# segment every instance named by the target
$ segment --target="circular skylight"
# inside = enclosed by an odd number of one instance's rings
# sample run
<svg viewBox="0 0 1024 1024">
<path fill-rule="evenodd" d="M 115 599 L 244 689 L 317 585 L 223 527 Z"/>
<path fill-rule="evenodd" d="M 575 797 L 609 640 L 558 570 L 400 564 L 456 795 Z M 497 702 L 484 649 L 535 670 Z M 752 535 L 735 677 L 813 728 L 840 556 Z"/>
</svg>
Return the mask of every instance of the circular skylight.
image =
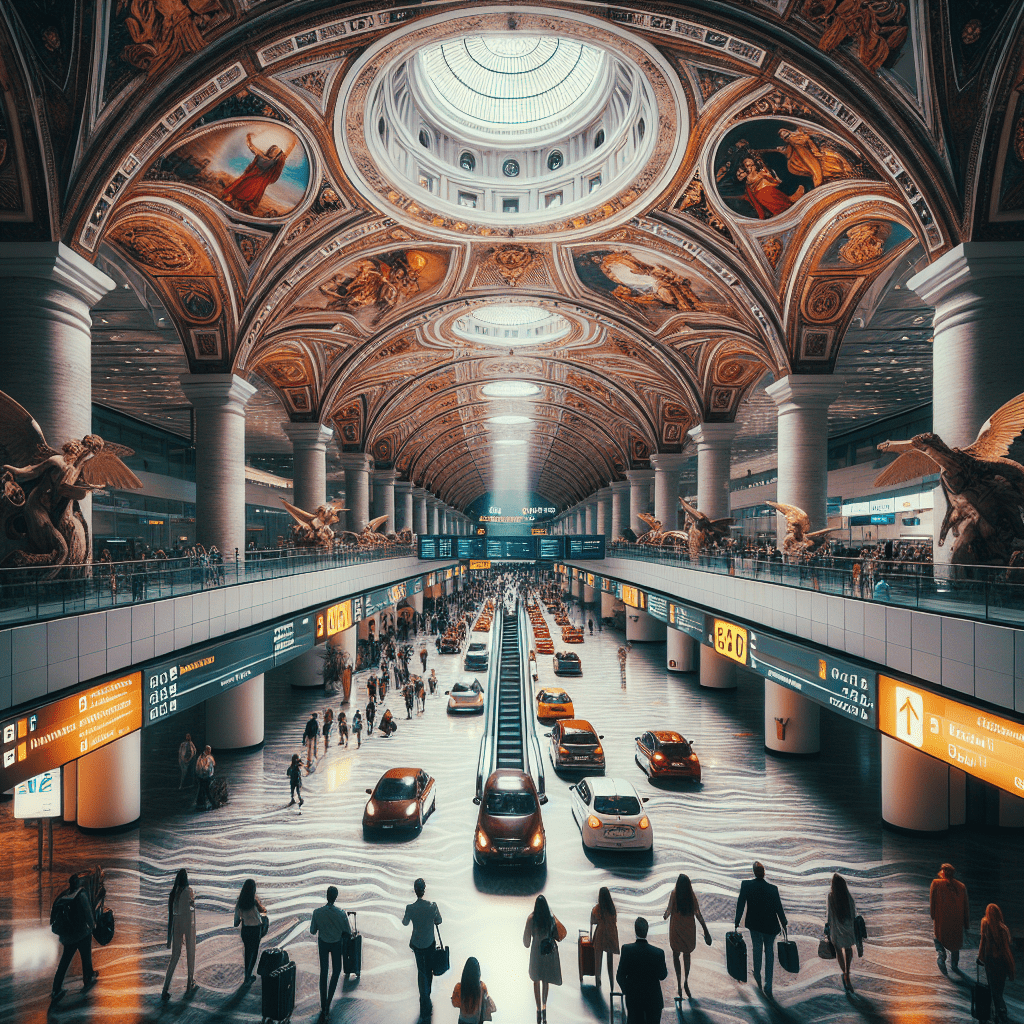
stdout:
<svg viewBox="0 0 1024 1024">
<path fill-rule="evenodd" d="M 506 380 L 487 384 L 482 389 L 483 394 L 489 397 L 506 398 L 529 397 L 539 394 L 541 389 L 535 384 L 525 381 Z"/>
<path fill-rule="evenodd" d="M 520 446 L 526 444 L 526 440 L 521 438 L 497 438 L 492 443 L 496 445 L 507 446 Z"/>
<path fill-rule="evenodd" d="M 519 415 L 508 414 L 490 417 L 487 422 L 498 425 L 519 425 L 531 422 L 530 417 Z"/>
<path fill-rule="evenodd" d="M 535 344 L 555 341 L 565 336 L 571 329 L 570 323 L 557 313 L 538 307 L 503 304 L 497 304 L 476 308 L 456 320 L 453 326 L 454 333 L 464 339 L 498 347 Z"/>
<path fill-rule="evenodd" d="M 424 80 L 438 108 L 443 109 L 483 131 L 500 132 L 508 126 L 531 127 L 541 131 L 551 123 L 565 118 L 588 99 L 595 86 L 601 88 L 606 57 L 603 51 L 574 39 L 546 36 L 535 37 L 506 33 L 499 35 L 468 36 L 439 43 L 420 51 L 417 58 L 424 73 Z"/>
</svg>

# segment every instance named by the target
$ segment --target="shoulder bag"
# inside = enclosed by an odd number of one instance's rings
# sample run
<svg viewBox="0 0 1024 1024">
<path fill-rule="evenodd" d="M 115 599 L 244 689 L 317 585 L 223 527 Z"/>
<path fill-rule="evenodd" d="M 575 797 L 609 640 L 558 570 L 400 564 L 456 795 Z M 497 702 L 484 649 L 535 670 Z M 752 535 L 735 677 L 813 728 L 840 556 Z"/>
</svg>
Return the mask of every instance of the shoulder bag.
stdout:
<svg viewBox="0 0 1024 1024">
<path fill-rule="evenodd" d="M 267 914 L 260 914 L 260 934 L 261 938 L 266 936 L 269 931 L 269 918 Z"/>
<path fill-rule="evenodd" d="M 784 938 L 777 943 L 778 960 L 781 967 L 789 973 L 795 974 L 799 973 L 799 955 L 797 946 L 795 942 L 788 940 L 788 934 L 785 928 L 783 934 Z"/>
<path fill-rule="evenodd" d="M 439 976 L 445 974 L 450 968 L 450 947 L 444 945 L 440 933 L 439 926 L 435 925 L 438 940 L 431 953 L 431 973 L 435 976 Z"/>
</svg>

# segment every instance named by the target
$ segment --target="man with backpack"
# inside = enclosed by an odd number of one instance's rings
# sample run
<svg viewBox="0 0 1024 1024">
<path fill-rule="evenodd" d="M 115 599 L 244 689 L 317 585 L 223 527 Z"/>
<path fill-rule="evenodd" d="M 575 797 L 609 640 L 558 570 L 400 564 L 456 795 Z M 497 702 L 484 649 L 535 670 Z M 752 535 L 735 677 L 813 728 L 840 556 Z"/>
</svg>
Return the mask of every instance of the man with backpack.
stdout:
<svg viewBox="0 0 1024 1024">
<path fill-rule="evenodd" d="M 61 894 L 54 903 L 51 913 L 51 929 L 58 937 L 63 947 L 62 955 L 52 985 L 51 1002 L 56 1003 L 67 994 L 62 983 L 76 951 L 80 956 L 84 983 L 83 991 L 87 991 L 95 985 L 100 972 L 92 970 L 91 949 L 95 919 L 87 888 L 79 874 L 70 877 L 68 890 Z"/>
</svg>

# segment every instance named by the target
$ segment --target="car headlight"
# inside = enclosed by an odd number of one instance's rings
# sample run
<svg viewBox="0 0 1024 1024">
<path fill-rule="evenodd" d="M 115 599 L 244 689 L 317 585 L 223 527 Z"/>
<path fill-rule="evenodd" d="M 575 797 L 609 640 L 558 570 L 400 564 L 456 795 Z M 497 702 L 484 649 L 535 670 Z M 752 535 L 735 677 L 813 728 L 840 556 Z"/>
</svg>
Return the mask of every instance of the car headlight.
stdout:
<svg viewBox="0 0 1024 1024">
<path fill-rule="evenodd" d="M 369 800 L 366 806 L 366 813 L 372 817 L 376 812 L 376 808 L 373 800 Z"/>
<path fill-rule="evenodd" d="M 638 824 L 640 829 L 646 829 L 650 827 L 650 823 L 648 818 L 645 814 L 640 820 Z"/>
<path fill-rule="evenodd" d="M 486 834 L 482 829 L 478 829 L 476 835 L 476 844 L 479 850 L 485 850 L 489 845 L 489 840 Z"/>
<path fill-rule="evenodd" d="M 688 759 L 692 762 L 698 762 L 698 758 L 696 754 L 691 754 Z"/>
<path fill-rule="evenodd" d="M 587 823 L 590 828 L 595 829 L 600 828 L 602 824 L 601 820 L 597 817 L 592 814 L 587 817 Z"/>
<path fill-rule="evenodd" d="M 410 804 L 406 810 L 406 816 L 411 816 L 417 813 L 418 807 L 416 804 Z"/>
<path fill-rule="evenodd" d="M 531 841 L 532 848 L 539 849 L 543 846 L 544 840 L 544 836 L 542 830 L 538 829 L 534 834 Z"/>
<path fill-rule="evenodd" d="M 652 755 L 651 760 L 655 762 L 661 763 L 665 760 L 665 756 L 661 752 L 657 752 Z"/>
</svg>

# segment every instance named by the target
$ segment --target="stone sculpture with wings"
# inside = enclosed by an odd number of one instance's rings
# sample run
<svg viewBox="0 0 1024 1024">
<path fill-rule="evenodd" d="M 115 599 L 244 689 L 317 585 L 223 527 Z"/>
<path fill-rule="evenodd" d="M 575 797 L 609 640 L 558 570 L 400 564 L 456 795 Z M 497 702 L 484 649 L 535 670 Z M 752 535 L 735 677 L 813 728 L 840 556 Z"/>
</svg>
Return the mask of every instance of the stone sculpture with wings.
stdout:
<svg viewBox="0 0 1024 1024">
<path fill-rule="evenodd" d="M 384 515 L 369 521 L 362 531 L 358 532 L 352 531 L 344 531 L 340 536 L 343 543 L 356 546 L 361 548 L 380 547 L 388 545 L 388 538 L 386 534 L 380 531 L 380 527 L 387 522 L 388 516 Z"/>
<path fill-rule="evenodd" d="M 983 424 L 975 441 L 967 449 L 950 448 L 935 433 L 923 433 L 905 441 L 887 441 L 877 445 L 880 451 L 898 453 L 898 457 L 874 481 L 875 487 L 890 487 L 908 480 L 938 472 L 948 504 L 937 542 L 941 546 L 952 531 L 951 562 L 955 564 L 1005 566 L 1024 545 L 1024 466 L 1008 457 L 1011 445 L 1024 430 L 1024 393 L 1004 404 Z"/>
<path fill-rule="evenodd" d="M 0 567 L 50 566 L 55 570 L 48 576 L 55 576 L 61 567 L 88 565 L 92 559 L 90 530 L 79 503 L 95 490 L 106 487 L 137 489 L 143 484 L 122 460 L 134 454 L 130 448 L 108 443 L 94 434 L 64 443 L 59 451 L 49 446 L 38 424 L 21 405 L 0 391 L 0 529 L 0 543 L 8 549 Z"/>
<path fill-rule="evenodd" d="M 331 527 L 339 521 L 341 513 L 347 510 L 341 506 L 333 504 L 319 505 L 315 512 L 310 513 L 282 499 L 284 506 L 295 521 L 291 529 L 291 544 L 297 547 L 321 547 L 329 550 L 334 546 L 336 536 Z"/>
<path fill-rule="evenodd" d="M 795 505 L 766 501 L 768 505 L 780 512 L 787 519 L 787 532 L 781 546 L 784 553 L 791 562 L 798 562 L 811 557 L 819 546 L 827 540 L 832 531 L 828 528 L 816 531 L 809 531 L 810 521 L 806 512 Z"/>
<path fill-rule="evenodd" d="M 688 534 L 684 531 L 663 531 L 662 523 L 649 513 L 638 513 L 638 518 L 648 525 L 649 530 L 638 538 L 636 542 L 638 545 L 651 546 L 673 546 L 685 544 L 688 540 Z"/>
<path fill-rule="evenodd" d="M 712 545 L 716 539 L 728 537 L 735 522 L 734 518 L 724 518 L 713 520 L 680 497 L 679 500 L 681 509 L 686 513 L 686 531 L 688 538 L 690 557 L 696 559 L 704 550 Z"/>
</svg>

